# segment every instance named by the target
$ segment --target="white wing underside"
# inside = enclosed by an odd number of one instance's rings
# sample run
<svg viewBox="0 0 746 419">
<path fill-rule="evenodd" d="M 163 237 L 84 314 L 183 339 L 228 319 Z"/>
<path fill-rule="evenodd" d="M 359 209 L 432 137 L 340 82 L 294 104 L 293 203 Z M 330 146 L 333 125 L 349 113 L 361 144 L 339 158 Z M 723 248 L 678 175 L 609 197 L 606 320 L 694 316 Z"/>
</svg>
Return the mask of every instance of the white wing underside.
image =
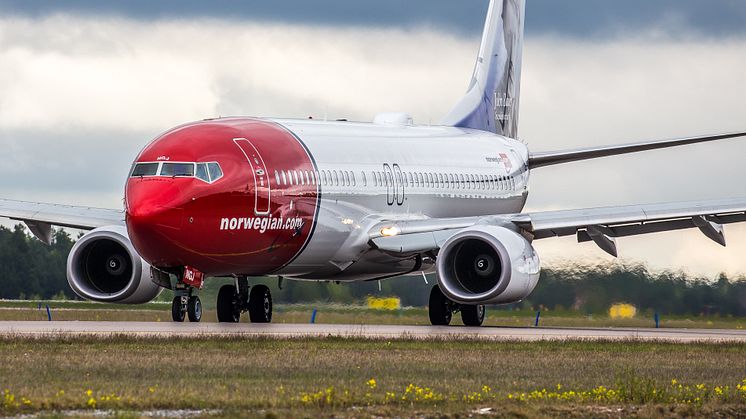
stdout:
<svg viewBox="0 0 746 419">
<path fill-rule="evenodd" d="M 377 224 L 369 233 L 372 245 L 381 250 L 396 254 L 418 253 L 436 250 L 455 232 L 474 225 L 495 225 L 519 230 L 530 239 L 537 239 L 576 235 L 579 242 L 593 241 L 606 252 L 617 256 L 615 238 L 652 233 L 697 228 L 709 238 L 724 246 L 725 242 L 722 225 L 746 221 L 746 197 L 721 200 L 674 203 L 568 210 L 449 219 L 422 219 Z M 389 237 L 384 236 L 381 231 L 386 228 L 399 234 Z"/>
<path fill-rule="evenodd" d="M 47 244 L 51 243 L 52 235 L 52 226 L 67 227 L 88 230 L 109 225 L 124 225 L 124 212 L 120 210 L 42 203 L 20 201 L 0 199 L 0 216 L 24 222 L 36 237 Z"/>
</svg>

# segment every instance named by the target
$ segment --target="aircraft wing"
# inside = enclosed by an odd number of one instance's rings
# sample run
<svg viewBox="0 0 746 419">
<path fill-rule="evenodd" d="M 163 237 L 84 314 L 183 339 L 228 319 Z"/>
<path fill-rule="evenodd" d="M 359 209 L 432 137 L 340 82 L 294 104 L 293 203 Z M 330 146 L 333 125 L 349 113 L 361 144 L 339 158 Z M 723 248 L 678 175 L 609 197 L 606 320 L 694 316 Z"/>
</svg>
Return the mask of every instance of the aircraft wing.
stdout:
<svg viewBox="0 0 746 419">
<path fill-rule="evenodd" d="M 449 219 L 425 219 L 378 224 L 369 231 L 372 246 L 387 252 L 405 254 L 437 250 L 455 232 L 474 225 L 494 225 L 517 229 L 529 238 L 536 239 L 576 235 L 579 242 L 594 241 L 602 250 L 617 257 L 616 238 L 652 233 L 697 228 L 707 237 L 722 245 L 726 244 L 722 225 L 746 221 L 746 197 L 720 200 L 627 206 L 555 211 Z"/>
<path fill-rule="evenodd" d="M 529 156 L 529 167 L 532 169 L 559 164 L 638 152 L 715 141 L 746 136 L 745 132 L 716 135 L 673 139 L 639 142 L 630 144 L 596 147 L 562 151 L 533 153 Z"/>
<path fill-rule="evenodd" d="M 52 234 L 51 226 L 67 227 L 88 230 L 108 225 L 124 225 L 124 212 L 119 210 L 41 203 L 0 199 L 0 216 L 24 222 L 36 237 L 47 244 L 51 244 Z"/>
</svg>

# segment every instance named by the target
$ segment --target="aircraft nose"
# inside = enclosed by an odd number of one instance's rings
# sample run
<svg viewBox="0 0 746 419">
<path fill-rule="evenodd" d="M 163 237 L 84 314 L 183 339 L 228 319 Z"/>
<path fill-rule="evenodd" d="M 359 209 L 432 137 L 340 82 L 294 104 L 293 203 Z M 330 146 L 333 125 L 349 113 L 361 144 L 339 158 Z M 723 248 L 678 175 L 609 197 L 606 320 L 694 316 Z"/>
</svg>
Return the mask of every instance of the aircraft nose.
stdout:
<svg viewBox="0 0 746 419">
<path fill-rule="evenodd" d="M 142 180 L 136 179 L 129 182 L 127 187 L 126 202 L 126 223 L 129 236 L 132 243 L 142 257 L 152 265 L 165 267 L 182 265 L 181 255 L 176 251 L 179 247 L 175 245 L 178 241 L 182 231 L 184 198 L 182 190 L 170 180 L 153 179 L 149 180 Z"/>
<path fill-rule="evenodd" d="M 128 183 L 126 198 L 126 208 L 128 224 L 137 225 L 143 227 L 162 227 L 174 229 L 180 229 L 182 224 L 184 199 L 181 189 L 171 181 L 165 180 L 135 180 Z"/>
</svg>

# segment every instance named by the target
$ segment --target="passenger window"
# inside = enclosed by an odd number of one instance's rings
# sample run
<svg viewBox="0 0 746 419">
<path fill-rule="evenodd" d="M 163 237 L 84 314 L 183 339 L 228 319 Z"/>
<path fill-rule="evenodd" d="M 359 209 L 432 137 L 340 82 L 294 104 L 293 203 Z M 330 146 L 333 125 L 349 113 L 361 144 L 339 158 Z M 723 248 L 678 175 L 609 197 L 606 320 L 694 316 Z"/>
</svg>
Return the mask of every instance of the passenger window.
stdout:
<svg viewBox="0 0 746 419">
<path fill-rule="evenodd" d="M 361 176 L 362 182 L 364 187 L 367 187 L 367 181 L 366 176 L 364 171 L 361 171 Z"/>
<path fill-rule="evenodd" d="M 159 163 L 139 163 L 134 166 L 131 176 L 134 177 L 153 176 L 157 175 Z"/>
<path fill-rule="evenodd" d="M 292 171 L 294 179 L 296 185 L 300 185 L 300 182 L 297 170 L 294 170 Z"/>
<path fill-rule="evenodd" d="M 211 162 L 213 163 L 208 163 L 208 170 L 211 182 L 214 182 L 218 180 L 223 177 L 223 173 L 221 168 L 219 164 L 215 162 Z"/>
<path fill-rule="evenodd" d="M 350 181 L 349 175 L 347 171 L 343 171 L 342 174 L 343 182 L 343 186 L 350 186 L 351 182 Z"/>
<path fill-rule="evenodd" d="M 305 171 L 303 171 L 305 178 L 305 184 L 311 185 L 309 173 L 306 169 Z"/>
<path fill-rule="evenodd" d="M 287 184 L 287 178 L 285 172 L 286 171 L 281 170 L 280 172 L 281 174 L 282 184 L 285 185 Z"/>
<path fill-rule="evenodd" d="M 279 173 L 276 169 L 274 172 L 276 180 L 276 183 L 279 185 L 281 182 L 280 178 Z M 199 177 L 199 164 L 197 170 L 198 174 L 197 177 Z"/>
<path fill-rule="evenodd" d="M 208 183 L 210 182 L 206 163 L 198 163 L 196 169 L 196 177 L 201 180 Z M 277 173 L 275 170 L 275 174 L 277 177 Z"/>
<path fill-rule="evenodd" d="M 356 180 L 355 175 L 353 171 L 350 171 L 349 173 L 352 184 L 352 186 L 356 186 Z"/>
<path fill-rule="evenodd" d="M 161 170 L 161 176 L 170 177 L 193 177 L 195 168 L 194 167 L 194 163 L 163 163 Z"/>
<path fill-rule="evenodd" d="M 417 175 L 417 177 L 419 181 L 419 186 L 424 187 L 425 187 L 425 180 L 422 173 L 420 172 L 418 172 Z"/>
<path fill-rule="evenodd" d="M 332 171 L 333 176 L 334 186 L 339 186 L 339 182 L 338 171 L 334 170 L 336 171 Z"/>
<path fill-rule="evenodd" d="M 322 170 L 320 173 L 321 177 L 321 181 L 323 185 L 327 185 L 327 181 L 326 172 Z"/>
</svg>

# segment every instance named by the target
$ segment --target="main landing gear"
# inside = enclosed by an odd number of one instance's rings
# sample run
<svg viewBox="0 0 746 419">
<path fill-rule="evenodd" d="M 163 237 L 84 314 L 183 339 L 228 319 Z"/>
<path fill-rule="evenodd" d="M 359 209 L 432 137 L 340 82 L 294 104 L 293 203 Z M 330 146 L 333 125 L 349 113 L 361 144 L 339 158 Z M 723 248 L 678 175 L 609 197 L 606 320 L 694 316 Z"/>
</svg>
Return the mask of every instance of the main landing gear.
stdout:
<svg viewBox="0 0 746 419">
<path fill-rule="evenodd" d="M 443 293 L 437 284 L 431 290 L 429 301 L 429 317 L 432 325 L 438 325 L 445 326 L 450 324 L 454 313 L 460 312 L 463 324 L 469 326 L 477 327 L 482 325 L 484 321 L 486 310 L 485 305 L 462 305 L 449 300 Z"/>
<path fill-rule="evenodd" d="M 251 323 L 267 323 L 271 322 L 272 316 L 272 300 L 271 293 L 268 287 L 260 284 L 249 288 L 248 278 L 242 277 L 236 279 L 236 285 L 224 285 L 220 288 L 217 299 L 217 316 L 219 322 L 238 323 L 243 312 L 248 312 Z"/>
</svg>

